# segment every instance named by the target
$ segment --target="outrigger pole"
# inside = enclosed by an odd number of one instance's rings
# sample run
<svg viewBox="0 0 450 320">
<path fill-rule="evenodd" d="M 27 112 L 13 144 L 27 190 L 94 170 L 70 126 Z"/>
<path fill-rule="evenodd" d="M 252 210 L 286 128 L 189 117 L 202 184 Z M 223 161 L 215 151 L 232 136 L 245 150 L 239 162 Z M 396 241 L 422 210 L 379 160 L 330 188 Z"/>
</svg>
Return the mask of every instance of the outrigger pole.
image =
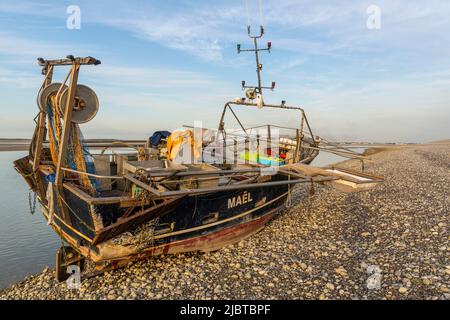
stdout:
<svg viewBox="0 0 450 320">
<path fill-rule="evenodd" d="M 39 111 L 38 118 L 35 129 L 29 152 L 33 157 L 33 163 L 32 167 L 34 179 L 35 179 L 38 190 L 41 195 L 45 193 L 43 187 L 42 183 L 40 181 L 39 167 L 42 147 L 45 139 L 46 139 L 46 112 L 44 108 L 38 103 Z M 40 92 L 47 86 L 52 82 L 53 72 L 53 65 L 50 65 L 43 68 L 42 72 L 45 76 L 43 82 L 39 91 Z M 45 203 L 45 196 L 43 200 Z"/>
</svg>

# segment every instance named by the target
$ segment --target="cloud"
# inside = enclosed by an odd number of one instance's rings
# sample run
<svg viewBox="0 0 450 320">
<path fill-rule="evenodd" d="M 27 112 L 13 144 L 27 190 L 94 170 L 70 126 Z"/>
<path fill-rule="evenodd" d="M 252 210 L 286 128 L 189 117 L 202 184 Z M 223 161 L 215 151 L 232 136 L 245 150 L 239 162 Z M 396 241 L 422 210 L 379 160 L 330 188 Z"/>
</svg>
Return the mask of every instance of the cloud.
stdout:
<svg viewBox="0 0 450 320">
<path fill-rule="evenodd" d="M 312 122 L 325 132 L 345 132 L 356 136 L 367 135 L 376 138 L 394 136 L 397 128 L 399 138 L 408 136 L 408 128 L 419 128 L 449 134 L 448 125 L 442 124 L 442 119 L 449 118 L 450 40 L 450 2 L 445 0 L 414 1 L 398 0 L 359 1 L 339 0 L 318 0 L 313 2 L 304 0 L 263 1 L 266 38 L 273 41 L 272 57 L 264 68 L 266 79 L 277 81 L 277 90 L 265 100 L 300 102 L 311 114 Z M 82 11 L 82 24 L 94 32 L 105 32 L 108 36 L 121 37 L 132 44 L 150 42 L 149 50 L 159 51 L 161 47 L 175 50 L 172 57 L 179 57 L 199 64 L 180 67 L 174 67 L 164 56 L 156 63 L 145 61 L 138 67 L 130 67 L 134 62 L 113 59 L 121 55 L 127 55 L 126 48 L 108 47 L 110 38 L 96 46 L 85 42 L 90 40 L 83 31 L 74 35 L 79 42 L 68 42 L 66 38 L 54 37 L 55 43 L 38 33 L 20 33 L 22 29 L 3 24 L 4 31 L 0 32 L 0 82 L 4 85 L 30 88 L 40 76 L 34 59 L 38 56 L 59 57 L 71 52 L 82 52 L 85 47 L 111 59 L 99 67 L 83 70 L 82 80 L 99 92 L 106 113 L 114 124 L 121 122 L 122 112 L 133 109 L 133 116 L 153 117 L 156 110 L 166 107 L 164 116 L 175 122 L 193 117 L 192 112 L 212 112 L 237 89 L 233 72 L 245 66 L 244 72 L 254 75 L 254 61 L 251 55 L 234 57 L 236 41 L 248 45 L 245 29 L 247 18 L 243 0 L 206 2 L 190 1 L 169 2 L 78 1 Z M 33 27 L 38 25 L 35 21 L 52 23 L 65 17 L 65 3 L 19 1 L 0 4 L 0 12 L 10 19 L 18 18 L 18 24 L 26 20 Z M 372 4 L 380 5 L 382 17 L 381 30 L 368 30 L 366 8 Z M 258 25 L 258 0 L 248 0 L 252 27 Z M 421 137 L 421 133 L 411 129 L 410 137 Z M 385 125 L 384 131 L 379 129 L 378 125 Z M 139 119 L 138 123 L 143 124 L 146 120 Z M 196 59 L 186 58 L 187 53 Z"/>
<path fill-rule="evenodd" d="M 428 41 L 431 34 L 435 37 L 440 37 L 442 46 L 449 50 L 449 34 L 444 32 L 436 33 L 436 28 L 450 29 L 450 2 L 441 0 L 417 1 L 396 0 L 398 1 L 380 0 L 375 4 L 381 7 L 382 29 L 378 31 L 369 31 L 366 27 L 367 14 L 366 9 L 373 2 L 367 0 L 359 1 L 339 0 L 331 1 L 319 0 L 314 2 L 303 0 L 270 0 L 262 2 L 264 19 L 266 30 L 272 36 L 276 36 L 275 50 L 285 49 L 308 54 L 330 55 L 335 54 L 346 54 L 350 51 L 368 53 L 381 50 L 380 43 L 385 51 L 402 46 L 420 49 L 419 42 L 410 40 L 412 36 Z M 253 27 L 259 24 L 258 0 L 246 0 L 244 1 L 210 2 L 177 2 L 169 6 L 148 2 L 96 1 L 97 2 L 79 1 L 83 16 L 83 23 L 99 24 L 124 30 L 143 40 L 157 43 L 165 47 L 182 51 L 209 61 L 223 62 L 224 51 L 237 41 L 246 40 L 245 27 L 247 20 L 245 1 L 250 5 L 249 16 Z M 0 5 L 0 11 L 12 12 L 51 17 L 66 17 L 56 12 L 63 12 L 64 5 L 55 6 L 50 2 L 39 4 L 29 2 Z"/>
<path fill-rule="evenodd" d="M 31 1 L 21 0 L 20 2 L 16 1 L 11 1 L 7 2 L 5 1 L 0 4 L 0 12 L 11 13 L 36 15 L 36 13 L 43 14 L 55 11 L 55 7 L 49 3 L 39 3 L 35 1 Z"/>
<path fill-rule="evenodd" d="M 222 106 L 225 100 L 230 100 L 229 93 L 232 92 L 230 86 L 219 77 L 197 71 L 188 71 L 155 65 L 138 67 L 112 66 L 101 66 L 91 69 L 85 69 L 83 81 L 94 88 L 98 92 L 102 105 L 107 106 L 117 113 L 128 112 L 129 108 L 140 110 L 140 112 L 150 111 L 155 115 L 168 110 L 173 110 L 163 116 L 171 119 L 175 114 L 179 117 L 187 110 L 187 116 L 193 113 L 208 113 L 212 106 Z"/>
<path fill-rule="evenodd" d="M 186 71 L 165 67 L 158 66 L 134 67 L 118 66 L 106 65 L 90 70 L 86 70 L 92 79 L 101 81 L 103 84 L 111 86 L 125 86 L 141 88 L 150 88 L 152 89 L 165 88 L 177 89 L 186 88 L 209 86 L 213 85 L 218 80 L 214 77 L 201 72 L 193 71 Z"/>
<path fill-rule="evenodd" d="M 64 50 L 64 47 L 61 45 L 43 42 L 44 41 L 38 41 L 28 38 L 16 35 L 12 33 L 0 32 L 0 54 L 6 56 L 23 59 L 24 57 L 37 59 L 35 58 L 42 56 L 60 56 Z"/>
<path fill-rule="evenodd" d="M 241 17 L 242 13 L 238 8 L 228 5 L 221 5 L 195 6 L 195 8 L 189 8 L 183 7 L 179 9 L 175 6 L 169 10 L 164 10 L 159 9 L 154 5 L 145 5 L 139 8 L 130 4 L 126 9 L 126 15 L 122 11 L 119 15 L 114 10 L 105 14 L 96 15 L 91 20 L 101 24 L 129 31 L 136 36 L 144 40 L 154 42 L 166 47 L 183 51 L 210 61 L 222 61 L 223 55 L 224 41 L 236 34 L 236 23 L 230 23 Z"/>
<path fill-rule="evenodd" d="M 32 74 L 28 72 L 20 71 L 13 69 L 9 68 L 5 68 L 0 65 L 0 83 L 2 86 L 15 88 L 16 87 L 29 89 L 32 88 L 37 88 L 40 84 L 40 78 L 38 75 Z"/>
<path fill-rule="evenodd" d="M 80 52 L 84 51 L 74 43 L 67 44 L 63 42 L 55 43 L 37 40 L 31 37 L 18 35 L 14 33 L 0 32 L 0 83 L 9 88 L 13 87 L 26 88 L 38 88 L 42 80 L 42 76 L 37 61 L 37 57 L 52 58 L 66 57 L 67 52 Z"/>
</svg>

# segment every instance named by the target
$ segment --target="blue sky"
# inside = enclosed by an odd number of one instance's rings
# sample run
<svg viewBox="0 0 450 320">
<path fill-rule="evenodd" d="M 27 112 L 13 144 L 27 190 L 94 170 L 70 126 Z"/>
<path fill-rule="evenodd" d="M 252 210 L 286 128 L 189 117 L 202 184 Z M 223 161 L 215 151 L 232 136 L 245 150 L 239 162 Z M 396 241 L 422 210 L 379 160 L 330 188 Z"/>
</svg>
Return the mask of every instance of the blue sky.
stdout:
<svg viewBox="0 0 450 320">
<path fill-rule="evenodd" d="M 59 58 L 71 54 L 78 56 L 90 55 L 103 60 L 101 65 L 82 68 L 79 82 L 91 86 L 100 97 L 100 110 L 95 119 L 82 127 L 86 137 L 143 138 L 160 129 L 172 129 L 201 119 L 206 126 L 216 126 L 225 101 L 241 96 L 240 80 L 255 84 L 254 57 L 249 54 L 236 55 L 236 42 L 245 47 L 251 44 L 245 34 L 248 18 L 255 30 L 260 23 L 258 0 L 247 0 L 249 15 L 243 0 L 214 1 L 48 1 L 0 0 L 0 137 L 30 137 L 33 130 L 33 118 L 37 111 L 35 95 L 42 79 L 36 57 Z M 316 134 L 334 140 L 408 141 L 429 141 L 450 138 L 450 0 L 335 1 L 261 0 L 266 31 L 264 42 L 272 41 L 273 52 L 262 54 L 264 83 L 277 81 L 277 89 L 264 95 L 266 102 L 278 102 L 284 99 L 290 104 L 304 106 Z M 298 119 L 295 114 L 261 110 L 243 110 L 240 114 L 250 124 L 271 122 L 295 126 Z M 373 3 L 381 8 L 381 29 L 372 31 L 366 27 L 367 9 Z M 70 30 L 66 27 L 67 7 L 74 4 L 81 8 L 81 29 Z M 64 75 L 62 70 L 55 75 L 61 79 Z"/>
</svg>

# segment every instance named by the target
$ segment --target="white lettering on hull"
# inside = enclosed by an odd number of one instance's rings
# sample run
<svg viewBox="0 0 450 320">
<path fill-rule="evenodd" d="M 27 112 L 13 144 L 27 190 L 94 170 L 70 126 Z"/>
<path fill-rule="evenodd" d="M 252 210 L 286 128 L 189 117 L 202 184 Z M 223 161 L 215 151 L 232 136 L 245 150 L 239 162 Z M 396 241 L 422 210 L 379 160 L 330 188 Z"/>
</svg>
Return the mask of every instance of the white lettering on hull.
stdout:
<svg viewBox="0 0 450 320">
<path fill-rule="evenodd" d="M 242 194 L 228 199 L 228 209 L 229 209 L 245 204 L 253 201 L 252 197 L 250 192 L 245 192 Z"/>
</svg>

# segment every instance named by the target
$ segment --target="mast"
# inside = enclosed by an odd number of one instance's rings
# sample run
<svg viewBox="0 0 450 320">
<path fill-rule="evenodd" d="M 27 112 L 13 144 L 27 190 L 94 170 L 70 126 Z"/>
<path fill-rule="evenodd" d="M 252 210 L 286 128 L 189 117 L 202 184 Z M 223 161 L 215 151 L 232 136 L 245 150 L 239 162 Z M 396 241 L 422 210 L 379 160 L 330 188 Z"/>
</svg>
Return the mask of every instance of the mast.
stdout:
<svg viewBox="0 0 450 320">
<path fill-rule="evenodd" d="M 247 86 L 245 81 L 242 81 L 242 89 L 250 89 L 253 91 L 262 95 L 263 89 L 268 89 L 273 90 L 275 87 L 275 82 L 272 82 L 271 86 L 262 86 L 262 80 L 261 76 L 262 66 L 259 59 L 259 51 L 268 51 L 270 54 L 271 46 L 271 42 L 268 42 L 266 48 L 258 48 L 258 39 L 262 38 L 264 34 L 264 27 L 260 24 L 260 33 L 257 35 L 251 35 L 251 28 L 249 24 L 247 27 L 248 36 L 253 40 L 254 48 L 252 49 L 241 49 L 241 45 L 237 43 L 237 50 L 238 54 L 241 52 L 255 52 L 256 67 L 257 77 L 258 82 L 257 86 Z"/>
</svg>

